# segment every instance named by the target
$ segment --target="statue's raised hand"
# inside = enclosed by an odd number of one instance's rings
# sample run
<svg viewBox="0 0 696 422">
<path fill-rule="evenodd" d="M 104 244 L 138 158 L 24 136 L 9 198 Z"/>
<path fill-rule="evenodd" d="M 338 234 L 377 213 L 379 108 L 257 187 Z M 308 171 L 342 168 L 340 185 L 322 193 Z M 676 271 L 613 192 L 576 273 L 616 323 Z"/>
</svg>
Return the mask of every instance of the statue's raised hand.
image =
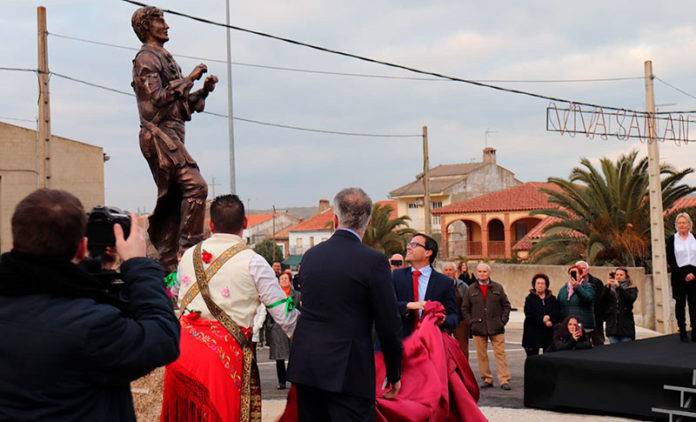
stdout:
<svg viewBox="0 0 696 422">
<path fill-rule="evenodd" d="M 193 69 L 194 70 L 190 73 L 189 78 L 193 81 L 199 80 L 202 76 L 203 74 L 207 72 L 207 67 L 205 64 L 201 63 Z"/>
<path fill-rule="evenodd" d="M 209 75 L 205 80 L 203 88 L 205 92 L 211 92 L 213 91 L 218 80 L 217 76 L 213 75 Z"/>
</svg>

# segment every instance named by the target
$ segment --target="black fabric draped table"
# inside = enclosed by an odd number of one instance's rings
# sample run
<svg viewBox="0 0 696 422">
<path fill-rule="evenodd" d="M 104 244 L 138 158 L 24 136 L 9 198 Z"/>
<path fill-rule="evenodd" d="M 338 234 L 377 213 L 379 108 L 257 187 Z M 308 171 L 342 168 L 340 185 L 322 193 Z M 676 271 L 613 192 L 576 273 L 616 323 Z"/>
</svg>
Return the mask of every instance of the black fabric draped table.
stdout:
<svg viewBox="0 0 696 422">
<path fill-rule="evenodd" d="M 694 387 L 694 370 L 696 366 L 696 342 L 682 343 L 677 335 L 668 335 L 636 341 L 602 346 L 587 350 L 555 352 L 527 358 L 525 364 L 524 403 L 527 407 L 567 412 L 575 412 L 617 415 L 650 420 L 666 420 L 667 416 L 651 412 L 653 407 L 674 408 L 679 406 L 679 392 L 665 390 L 664 385 Z"/>
</svg>

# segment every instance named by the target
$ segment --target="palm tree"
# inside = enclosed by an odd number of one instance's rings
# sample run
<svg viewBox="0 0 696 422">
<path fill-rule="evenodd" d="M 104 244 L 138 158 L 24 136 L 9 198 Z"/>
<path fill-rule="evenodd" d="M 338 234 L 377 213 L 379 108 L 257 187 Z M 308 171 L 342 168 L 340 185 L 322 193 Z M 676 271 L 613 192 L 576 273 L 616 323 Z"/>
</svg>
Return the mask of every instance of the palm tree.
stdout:
<svg viewBox="0 0 696 422">
<path fill-rule="evenodd" d="M 568 180 L 557 178 L 549 178 L 549 182 L 557 186 L 558 190 L 542 189 L 549 197 L 549 201 L 558 207 L 533 212 L 532 214 L 544 214 L 556 219 L 544 229 L 545 236 L 531 250 L 532 260 L 539 263 L 567 264 L 581 258 L 587 259 L 592 265 L 647 265 L 650 257 L 650 222 L 648 192 L 648 159 L 644 158 L 636 163 L 638 151 L 620 156 L 614 163 L 606 157 L 600 160 L 601 172 L 585 158 L 581 159 L 581 166 L 573 169 Z M 685 176 L 693 172 L 691 167 L 679 172 L 669 165 L 661 165 L 663 208 L 668 209 L 680 198 L 693 192 L 696 188 L 680 183 Z"/>
<path fill-rule="evenodd" d="M 387 255 L 404 252 L 406 248 L 406 244 L 416 231 L 408 227 L 408 221 L 411 219 L 407 216 L 398 217 L 390 220 L 390 216 L 394 210 L 391 205 L 383 205 L 374 203 L 372 213 L 372 219 L 363 237 L 363 243 L 381 251 Z"/>
</svg>

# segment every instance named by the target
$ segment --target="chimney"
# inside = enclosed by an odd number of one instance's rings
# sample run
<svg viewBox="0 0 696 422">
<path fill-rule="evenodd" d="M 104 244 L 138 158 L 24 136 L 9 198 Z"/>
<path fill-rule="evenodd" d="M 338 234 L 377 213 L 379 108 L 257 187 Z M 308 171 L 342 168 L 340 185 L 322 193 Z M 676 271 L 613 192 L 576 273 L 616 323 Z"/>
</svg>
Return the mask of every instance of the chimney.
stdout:
<svg viewBox="0 0 696 422">
<path fill-rule="evenodd" d="M 487 163 L 496 164 L 496 150 L 491 147 L 487 147 L 483 149 L 483 163 Z"/>
<path fill-rule="evenodd" d="M 326 210 L 330 208 L 330 204 L 329 200 L 325 199 L 320 199 L 319 201 L 318 212 L 316 213 L 321 213 Z"/>
</svg>

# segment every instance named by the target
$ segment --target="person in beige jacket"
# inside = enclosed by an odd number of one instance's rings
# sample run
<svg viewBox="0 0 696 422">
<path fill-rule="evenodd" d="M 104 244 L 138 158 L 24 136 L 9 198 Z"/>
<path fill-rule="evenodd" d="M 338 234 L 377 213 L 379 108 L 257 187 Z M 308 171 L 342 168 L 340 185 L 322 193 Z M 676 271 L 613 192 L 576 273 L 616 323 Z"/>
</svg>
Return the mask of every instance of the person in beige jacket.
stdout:
<svg viewBox="0 0 696 422">
<path fill-rule="evenodd" d="M 480 388 L 488 388 L 493 386 L 493 378 L 490 368 L 487 352 L 488 340 L 490 340 L 494 351 L 498 380 L 502 389 L 507 391 L 511 389 L 510 384 L 511 377 L 505 354 L 505 341 L 504 328 L 508 321 L 511 307 L 502 285 L 490 280 L 490 265 L 480 262 L 477 266 L 477 281 L 471 284 L 467 290 L 462 302 L 462 314 L 469 325 L 472 334 L 475 341 L 478 359 L 479 373 L 483 381 Z"/>
</svg>

